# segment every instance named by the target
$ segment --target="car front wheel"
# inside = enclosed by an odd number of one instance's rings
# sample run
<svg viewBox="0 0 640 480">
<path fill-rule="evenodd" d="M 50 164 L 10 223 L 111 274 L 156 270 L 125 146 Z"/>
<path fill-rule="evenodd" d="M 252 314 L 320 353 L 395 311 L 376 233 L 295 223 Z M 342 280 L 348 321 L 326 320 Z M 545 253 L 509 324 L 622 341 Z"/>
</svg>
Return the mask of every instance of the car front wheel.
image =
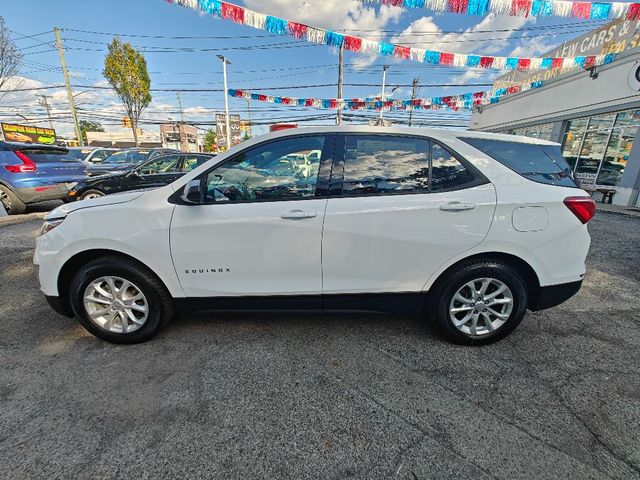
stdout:
<svg viewBox="0 0 640 480">
<path fill-rule="evenodd" d="M 471 345 L 483 345 L 495 342 L 507 336 L 519 325 L 525 313 L 527 304 L 527 293 L 525 283 L 520 274 L 509 265 L 497 262 L 490 261 L 466 264 L 443 280 L 434 292 L 435 314 L 437 326 L 446 339 L 458 344 Z"/>
<path fill-rule="evenodd" d="M 148 269 L 129 260 L 118 257 L 104 257 L 90 262 L 81 268 L 73 278 L 70 285 L 70 301 L 74 314 L 79 321 L 89 332 L 106 341 L 125 344 L 142 342 L 154 336 L 173 316 L 173 304 L 170 295 L 160 280 Z"/>
<path fill-rule="evenodd" d="M 80 200 L 99 198 L 106 195 L 104 193 L 98 190 L 88 190 L 80 196 Z"/>
</svg>

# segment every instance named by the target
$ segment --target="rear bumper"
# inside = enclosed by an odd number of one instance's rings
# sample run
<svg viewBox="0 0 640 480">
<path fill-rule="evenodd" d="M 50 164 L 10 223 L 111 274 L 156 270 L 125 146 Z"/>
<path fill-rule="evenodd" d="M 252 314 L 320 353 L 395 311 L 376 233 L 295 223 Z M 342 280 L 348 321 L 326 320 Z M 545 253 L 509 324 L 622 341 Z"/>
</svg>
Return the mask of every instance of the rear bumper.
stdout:
<svg viewBox="0 0 640 480">
<path fill-rule="evenodd" d="M 538 298 L 533 305 L 529 304 L 529 309 L 534 311 L 546 309 L 556 306 L 564 302 L 576 294 L 580 289 L 582 285 L 582 280 L 579 281 L 555 285 L 540 287 Z"/>
<path fill-rule="evenodd" d="M 65 316 L 69 317 L 73 317 L 73 314 L 68 304 L 62 300 L 59 296 L 51 296 L 45 295 L 45 298 L 50 307 L 59 314 Z"/>
<path fill-rule="evenodd" d="M 16 196 L 24 203 L 33 203 L 50 200 L 59 200 L 68 198 L 69 189 L 66 183 L 58 183 L 60 184 L 45 185 L 33 187 L 27 187 L 17 188 L 13 190 Z"/>
</svg>

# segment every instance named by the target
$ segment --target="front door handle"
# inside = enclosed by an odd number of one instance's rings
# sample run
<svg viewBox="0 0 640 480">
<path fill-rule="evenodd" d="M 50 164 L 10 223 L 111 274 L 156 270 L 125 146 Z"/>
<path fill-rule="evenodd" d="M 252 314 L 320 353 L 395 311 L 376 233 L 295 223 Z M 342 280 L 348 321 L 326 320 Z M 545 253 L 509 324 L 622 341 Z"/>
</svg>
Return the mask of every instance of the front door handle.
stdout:
<svg viewBox="0 0 640 480">
<path fill-rule="evenodd" d="M 292 210 L 288 212 L 281 215 L 281 218 L 291 220 L 300 220 L 304 219 L 313 218 L 317 216 L 317 212 L 306 212 L 301 210 Z"/>
<path fill-rule="evenodd" d="M 445 205 L 441 205 L 439 208 L 444 211 L 459 211 L 470 210 L 474 209 L 476 205 L 472 203 L 449 202 L 451 203 L 449 203 Z"/>
</svg>

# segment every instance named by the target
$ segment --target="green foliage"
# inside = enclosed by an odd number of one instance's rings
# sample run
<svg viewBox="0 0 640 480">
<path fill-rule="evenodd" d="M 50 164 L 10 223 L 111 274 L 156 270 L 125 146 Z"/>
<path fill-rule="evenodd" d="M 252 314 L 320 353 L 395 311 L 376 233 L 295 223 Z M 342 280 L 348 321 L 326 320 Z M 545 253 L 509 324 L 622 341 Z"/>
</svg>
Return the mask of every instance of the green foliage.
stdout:
<svg viewBox="0 0 640 480">
<path fill-rule="evenodd" d="M 124 105 L 126 113 L 131 119 L 133 135 L 137 145 L 137 125 L 142 112 L 151 102 L 150 80 L 145 59 L 143 55 L 132 47 L 129 43 L 121 42 L 116 36 L 108 47 L 108 53 L 105 59 L 103 74 L 115 90 Z"/>
<path fill-rule="evenodd" d="M 204 150 L 207 152 L 214 151 L 217 144 L 216 139 L 216 134 L 215 130 L 208 130 L 205 135 L 204 140 Z"/>
<path fill-rule="evenodd" d="M 86 132 L 103 132 L 105 131 L 101 124 L 97 122 L 88 121 L 84 120 L 79 120 L 79 128 L 81 132 L 83 140 L 86 145 L 88 143 L 87 139 Z"/>
</svg>

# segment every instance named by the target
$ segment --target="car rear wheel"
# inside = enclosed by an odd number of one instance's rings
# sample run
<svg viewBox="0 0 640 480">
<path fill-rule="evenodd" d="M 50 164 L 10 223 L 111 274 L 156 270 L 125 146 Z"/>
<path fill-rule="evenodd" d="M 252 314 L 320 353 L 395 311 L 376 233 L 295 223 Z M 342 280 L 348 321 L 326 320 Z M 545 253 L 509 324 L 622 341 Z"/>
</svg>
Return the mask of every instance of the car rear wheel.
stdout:
<svg viewBox="0 0 640 480">
<path fill-rule="evenodd" d="M 151 271 L 140 265 L 116 256 L 101 258 L 90 262 L 81 268 L 73 278 L 70 285 L 70 302 L 75 316 L 88 331 L 98 337 L 109 342 L 126 344 L 142 342 L 154 336 L 173 316 L 173 302 L 168 292 L 162 283 Z"/>
<path fill-rule="evenodd" d="M 13 215 L 20 214 L 26 212 L 26 207 L 25 203 L 20 200 L 10 189 L 0 184 L 0 202 L 3 206 L 8 215 Z"/>
<path fill-rule="evenodd" d="M 525 313 L 527 304 L 527 293 L 525 283 L 520 274 L 508 264 L 490 261 L 467 264 L 446 277 L 435 290 L 434 297 L 436 323 L 443 336 L 454 343 L 468 345 L 483 345 L 495 342 L 507 336 L 519 325 Z"/>
<path fill-rule="evenodd" d="M 98 190 L 88 190 L 80 196 L 80 200 L 90 199 L 95 198 L 99 198 L 106 195 L 104 193 Z"/>
</svg>

